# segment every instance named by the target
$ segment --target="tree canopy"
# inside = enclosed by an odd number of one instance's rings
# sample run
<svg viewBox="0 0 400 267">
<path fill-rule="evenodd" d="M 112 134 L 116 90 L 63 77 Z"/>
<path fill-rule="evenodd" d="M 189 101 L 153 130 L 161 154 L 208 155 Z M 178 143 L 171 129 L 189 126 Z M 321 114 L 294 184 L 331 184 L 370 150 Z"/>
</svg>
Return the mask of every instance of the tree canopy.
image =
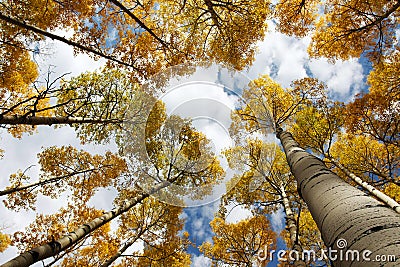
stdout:
<svg viewBox="0 0 400 267">
<path fill-rule="evenodd" d="M 324 250 L 341 249 L 339 241 L 345 239 L 347 251 L 366 249 L 374 256 L 397 252 L 381 266 L 393 266 L 399 262 L 400 196 L 400 125 L 400 68 L 399 27 L 400 1 L 314 0 L 279 1 L 233 0 L 140 0 L 81 1 L 59 0 L 3 0 L 0 4 L 0 138 L 20 142 L 44 129 L 50 129 L 41 151 L 30 151 L 29 144 L 22 153 L 37 155 L 37 163 L 23 162 L 9 173 L 3 171 L 0 183 L 1 213 L 31 218 L 21 223 L 25 228 L 0 222 L 0 250 L 2 267 L 40 265 L 53 266 L 190 266 L 200 254 L 210 266 L 264 266 L 273 261 L 273 250 L 281 249 L 299 255 L 315 251 L 314 258 L 292 258 L 290 253 L 278 258 L 278 266 L 350 266 L 350 260 L 324 257 Z M 293 43 L 298 41 L 307 44 L 308 60 L 325 60 L 332 65 L 349 60 L 363 65 L 364 84 L 363 88 L 355 88 L 344 98 L 335 93 L 324 69 L 319 76 L 305 62 L 304 71 L 288 82 L 280 80 L 275 62 L 268 66 L 258 56 L 270 41 L 270 31 L 278 32 Z M 245 82 L 236 76 L 230 80 L 217 67 L 214 84 L 219 88 L 218 94 L 207 96 L 209 100 L 222 102 L 232 110 L 229 130 L 224 128 L 233 144 L 220 151 L 215 148 L 226 140 L 211 126 L 226 125 L 227 121 L 204 122 L 204 116 L 187 116 L 180 105 L 197 110 L 199 106 L 176 95 L 173 100 L 164 97 L 169 83 L 193 87 L 209 86 L 198 69 L 212 66 L 224 66 L 232 73 L 256 69 Z M 104 60 L 101 68 L 72 75 L 65 73 L 54 78 L 51 69 L 44 70 L 44 65 L 52 62 L 52 45 L 62 44 L 74 49 L 74 56 L 87 55 L 93 60 Z M 187 223 L 197 220 L 186 215 L 190 206 L 218 193 L 221 201 L 209 223 L 209 236 L 201 236 Z M 17 166 L 18 157 L 7 159 L 12 147 L 2 141 L 0 145 L 0 168 Z M 72 144 L 54 144 L 53 134 L 57 133 L 68 142 L 73 139 L 63 135 L 69 130 L 76 134 Z M 232 211 L 237 207 L 247 210 L 249 216 L 232 222 Z M 187 76 L 195 76 L 196 83 L 184 82 Z M 209 105 L 210 111 L 218 115 L 220 111 Z M 336 77 L 339 82 L 345 81 L 344 77 Z"/>
</svg>

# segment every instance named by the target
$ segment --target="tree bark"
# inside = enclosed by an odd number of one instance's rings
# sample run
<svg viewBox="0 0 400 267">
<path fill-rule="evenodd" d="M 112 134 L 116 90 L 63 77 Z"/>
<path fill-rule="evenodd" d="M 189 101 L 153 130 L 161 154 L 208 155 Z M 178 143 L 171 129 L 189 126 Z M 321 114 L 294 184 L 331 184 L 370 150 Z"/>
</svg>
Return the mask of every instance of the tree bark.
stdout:
<svg viewBox="0 0 400 267">
<path fill-rule="evenodd" d="M 78 229 L 59 239 L 37 247 L 23 253 L 0 266 L 1 267 L 27 267 L 34 263 L 56 255 L 76 243 L 89 234 L 112 220 L 122 214 L 126 212 L 145 199 L 156 192 L 166 187 L 171 183 L 167 182 L 162 182 L 151 190 L 149 193 L 142 193 L 124 205 L 114 210 L 108 212 L 86 224 L 80 226 Z"/>
<path fill-rule="evenodd" d="M 306 265 L 304 261 L 303 261 L 301 257 L 303 252 L 302 248 L 298 242 L 297 233 L 297 224 L 288 199 L 286 193 L 286 192 L 283 186 L 280 186 L 281 195 L 285 214 L 286 214 L 286 223 L 289 230 L 290 239 L 292 244 L 292 248 L 293 250 L 298 252 L 299 258 L 295 260 L 294 259 L 293 266 L 298 267 L 306 267 Z"/>
<path fill-rule="evenodd" d="M 332 250 L 331 259 L 334 266 L 350 266 L 354 267 L 363 266 L 399 266 L 400 260 L 400 215 L 393 210 L 381 204 L 378 200 L 366 195 L 360 190 L 348 184 L 327 168 L 321 160 L 302 149 L 289 132 L 278 129 L 277 136 L 280 140 L 284 149 L 291 170 L 297 181 L 299 193 L 306 203 L 320 231 L 326 246 Z M 372 261 L 381 255 L 395 255 L 395 262 L 384 262 Z M 356 253 L 349 253 L 356 251 L 360 254 L 357 261 Z"/>
<path fill-rule="evenodd" d="M 371 185 L 364 181 L 359 177 L 348 170 L 348 169 L 338 162 L 330 157 L 324 156 L 334 165 L 340 169 L 343 172 L 350 178 L 360 186 L 367 191 L 376 198 L 384 203 L 395 211 L 400 214 L 400 204 L 393 199 L 388 196 Z"/>
<path fill-rule="evenodd" d="M 112 119 L 97 119 L 83 118 L 63 117 L 59 116 L 59 117 L 32 116 L 11 115 L 4 116 L 0 116 L 0 124 L 7 125 L 17 125 L 21 124 L 30 125 L 42 125 L 65 124 L 77 124 L 109 123 L 122 122 L 122 120 Z"/>
<path fill-rule="evenodd" d="M 33 188 L 58 181 L 64 179 L 80 174 L 83 174 L 89 172 L 97 170 L 95 169 L 85 169 L 87 170 L 78 171 L 65 175 L 57 177 L 55 177 L 37 182 L 21 186 L 14 187 L 10 188 L 0 191 L 0 196 L 2 196 L 16 192 L 17 192 L 28 189 Z"/>
</svg>

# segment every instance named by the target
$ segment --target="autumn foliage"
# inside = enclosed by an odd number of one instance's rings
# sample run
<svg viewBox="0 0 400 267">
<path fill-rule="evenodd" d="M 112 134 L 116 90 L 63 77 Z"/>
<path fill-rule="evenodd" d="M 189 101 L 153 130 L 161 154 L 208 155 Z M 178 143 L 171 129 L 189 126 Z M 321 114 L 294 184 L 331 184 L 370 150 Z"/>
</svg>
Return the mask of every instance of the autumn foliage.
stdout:
<svg viewBox="0 0 400 267">
<path fill-rule="evenodd" d="M 257 257 L 266 249 L 277 249 L 278 238 L 285 243 L 283 247 L 297 252 L 326 249 L 329 231 L 318 229 L 322 223 L 315 214 L 307 197 L 298 193 L 305 189 L 293 171 L 289 154 L 300 151 L 327 168 L 322 172 L 336 175 L 358 190 L 359 200 L 370 194 L 383 207 L 388 206 L 392 228 L 397 227 L 400 196 L 400 67 L 399 28 L 400 1 L 316 0 L 260 0 L 207 0 L 83 1 L 5 0 L 0 3 L 0 126 L 6 130 L 1 133 L 20 139 L 36 133 L 39 125 L 57 128 L 71 126 L 81 144 L 98 148 L 98 153 L 69 145 L 44 147 L 37 155 L 37 172 L 26 161 L 26 169 L 3 174 L 6 186 L 0 190 L 3 207 L 13 212 L 36 211 L 24 230 L 0 224 L 0 253 L 14 246 L 21 255 L 1 266 L 26 266 L 42 260 L 47 266 L 190 266 L 192 262 L 190 251 L 194 245 L 215 266 L 266 266 L 270 260 Z M 158 99 L 161 88 L 169 79 L 192 74 L 198 61 L 223 65 L 235 70 L 243 70 L 251 66 L 257 57 L 259 42 L 264 41 L 271 22 L 281 34 L 309 40 L 308 53 L 311 58 L 326 58 L 330 63 L 361 57 L 372 66 L 366 77 L 366 89 L 347 100 L 332 98 L 329 86 L 314 77 L 302 77 L 285 87 L 263 72 L 243 89 L 241 106 L 232 111 L 231 137 L 237 143 L 217 156 L 206 133 L 199 131 L 192 119 L 169 114 L 165 103 Z M 66 75 L 52 79 L 50 69 L 45 78 L 37 57 L 48 60 L 46 41 L 50 39 L 72 46 L 75 54 L 87 54 L 97 60 L 103 58 L 106 64 L 100 69 L 70 77 Z M 226 181 L 226 192 L 222 197 L 219 209 L 210 223 L 213 237 L 202 244 L 196 244 L 185 225 L 184 202 L 201 200 L 214 193 L 212 188 Z M 243 206 L 253 215 L 235 223 L 230 224 L 228 206 Z M 284 258 L 279 265 L 307 266 L 330 265 L 330 260 L 292 260 Z M 280 212 L 284 215 L 284 229 L 276 234 L 270 218 Z M 151 76 L 182 65 L 186 66 L 171 74 L 163 76 L 150 87 Z M 53 214 L 41 213 L 43 200 L 61 205 Z M 107 196 L 102 200 L 112 206 L 111 210 L 98 209 L 93 203 L 102 195 Z M 225 161 L 234 174 L 228 182 Z M 0 160 L 7 152 L 1 143 Z M 282 151 L 284 141 L 291 151 Z"/>
</svg>

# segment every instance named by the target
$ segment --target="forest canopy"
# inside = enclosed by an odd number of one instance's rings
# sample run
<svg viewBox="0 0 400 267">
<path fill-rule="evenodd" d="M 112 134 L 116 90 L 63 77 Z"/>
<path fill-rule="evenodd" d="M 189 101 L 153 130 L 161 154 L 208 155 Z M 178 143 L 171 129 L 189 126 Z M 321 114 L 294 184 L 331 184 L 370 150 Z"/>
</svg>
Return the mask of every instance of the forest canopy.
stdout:
<svg viewBox="0 0 400 267">
<path fill-rule="evenodd" d="M 0 266 L 340 266 L 397 266 L 400 262 L 400 61 L 400 1 L 314 0 L 275 1 L 237 0 L 150 0 L 140 1 L 4 0 L 0 4 L 0 182 Z M 343 252 L 347 256 L 338 258 L 323 252 L 333 250 Z M 349 259 L 347 252 L 355 252 L 360 257 Z M 370 252 L 367 260 L 362 251 Z M 278 249 L 286 253 L 274 254 Z"/>
</svg>

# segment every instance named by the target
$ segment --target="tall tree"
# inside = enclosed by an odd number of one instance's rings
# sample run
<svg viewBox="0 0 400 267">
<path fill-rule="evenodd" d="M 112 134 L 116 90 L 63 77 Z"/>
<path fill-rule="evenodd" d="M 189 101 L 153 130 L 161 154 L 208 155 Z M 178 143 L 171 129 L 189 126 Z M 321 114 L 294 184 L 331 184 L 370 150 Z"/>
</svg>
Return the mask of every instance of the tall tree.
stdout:
<svg viewBox="0 0 400 267">
<path fill-rule="evenodd" d="M 369 249 L 371 258 L 384 253 L 394 255 L 399 251 L 400 246 L 397 241 L 399 237 L 400 217 L 395 211 L 381 205 L 379 201 L 365 195 L 359 190 L 348 184 L 327 168 L 321 160 L 302 149 L 289 133 L 280 129 L 277 133 L 277 137 L 281 140 L 284 149 L 292 172 L 298 183 L 299 193 L 307 204 L 325 243 L 328 247 L 339 248 L 336 240 L 343 239 L 347 241 L 346 251 L 351 250 L 363 251 Z M 345 258 L 336 258 L 333 263 L 340 266 L 349 266 L 353 263 Z M 372 266 L 377 266 L 381 263 L 372 263 L 363 256 L 358 264 L 368 264 Z M 383 265 L 391 266 L 392 262 L 387 262 Z"/>
<path fill-rule="evenodd" d="M 305 266 L 310 264 L 315 259 L 309 258 L 307 259 L 303 258 L 303 245 L 307 248 L 316 248 L 318 243 L 323 241 L 316 238 L 312 239 L 302 238 L 301 234 L 309 235 L 303 226 L 300 233 L 299 217 L 304 211 L 300 202 L 297 198 L 294 178 L 290 173 L 284 154 L 276 144 L 269 144 L 257 139 L 248 139 L 246 145 L 229 149 L 225 153 L 232 169 L 245 169 L 243 174 L 232 182 L 232 188 L 227 188 L 227 192 L 224 197 L 224 203 L 232 202 L 242 204 L 251 209 L 257 214 L 269 214 L 274 211 L 276 212 L 278 208 L 283 207 L 283 211 L 285 215 L 286 225 L 287 232 L 284 232 L 285 239 L 288 248 L 297 252 L 298 257 L 291 259 L 287 258 L 287 263 L 291 263 L 295 266 Z"/>
<path fill-rule="evenodd" d="M 200 198 L 211 191 L 211 186 L 222 179 L 223 171 L 217 159 L 207 148 L 208 140 L 191 126 L 189 121 L 184 120 L 176 116 L 172 116 L 168 121 L 164 104 L 159 100 L 151 112 L 147 124 L 138 124 L 133 127 L 144 127 L 147 131 L 147 137 L 144 145 L 147 149 L 142 150 L 135 147 L 135 142 L 140 144 L 142 140 L 134 141 L 132 135 L 138 132 L 130 132 L 125 139 L 127 145 L 125 149 L 130 148 L 125 154 L 129 160 L 128 165 L 128 174 L 116 184 L 116 188 L 120 191 L 125 188 L 133 188 L 137 192 L 132 196 L 124 198 L 116 208 L 83 224 L 68 234 L 37 247 L 32 248 L 6 263 L 2 266 L 28 266 L 33 263 L 62 253 L 70 247 L 75 246 L 89 235 L 119 216 L 127 212 L 153 194 L 159 196 L 165 195 L 165 202 L 170 197 L 175 204 L 182 202 L 181 197 L 186 196 L 193 198 Z"/>
<path fill-rule="evenodd" d="M 344 111 L 344 106 L 342 103 L 330 101 L 325 97 L 319 100 L 315 103 L 302 109 L 296 116 L 296 122 L 293 127 L 293 132 L 302 147 L 308 148 L 318 156 L 324 157 L 325 161 L 334 165 L 341 173 L 345 174 L 344 179 L 346 180 L 351 179 L 351 181 L 370 193 L 389 206 L 394 209 L 400 209 L 398 203 L 386 195 L 379 191 L 379 183 L 395 182 L 396 177 L 393 177 L 393 169 L 397 165 L 396 152 L 393 148 L 385 147 L 385 144 L 380 144 L 376 141 L 364 136 L 359 136 L 347 139 L 348 135 L 341 134 L 342 129 L 346 119 L 343 115 Z M 367 183 L 375 184 L 374 187 Z"/>
<path fill-rule="evenodd" d="M 383 206 L 376 200 L 367 196 L 361 191 L 348 184 L 327 168 L 323 162 L 300 147 L 289 132 L 282 130 L 280 126 L 282 122 L 289 123 L 289 119 L 279 120 L 285 112 L 276 112 L 278 106 L 282 111 L 291 110 L 293 106 L 300 108 L 302 103 L 306 104 L 311 100 L 301 98 L 294 104 L 286 100 L 291 96 L 277 98 L 272 96 L 264 98 L 277 103 L 266 103 L 259 105 L 253 111 L 251 103 L 242 110 L 252 113 L 242 118 L 250 117 L 250 123 L 257 126 L 269 124 L 263 122 L 264 118 L 269 118 L 272 125 L 276 127 L 276 135 L 282 143 L 291 171 L 296 179 L 299 193 L 306 203 L 320 231 L 325 244 L 329 247 L 337 248 L 337 239 L 344 238 L 348 243 L 347 249 L 362 251 L 366 249 L 370 250 L 373 256 L 390 251 L 394 256 L 399 249 L 398 238 L 398 228 L 400 224 L 400 216 L 395 211 Z M 333 263 L 342 266 L 349 266 L 352 262 L 337 258 Z M 257 123 L 257 117 L 261 117 L 261 123 Z M 320 88 L 313 83 L 311 88 Z M 371 240 L 380 240 L 377 242 L 371 243 Z M 367 258 L 360 260 L 366 262 Z M 374 214 L 370 214 L 373 208 Z M 340 217 L 340 223 L 336 222 Z M 262 108 L 259 114 L 258 109 Z M 254 90 L 250 85 L 250 90 Z"/>
<path fill-rule="evenodd" d="M 66 207 L 62 207 L 59 211 L 51 215 L 37 214 L 35 221 L 30 224 L 23 232 L 15 232 L 13 238 L 13 242 L 18 248 L 21 251 L 29 250 L 42 243 L 53 242 L 87 221 L 100 216 L 103 212 L 87 205 L 85 200 L 74 198 Z M 109 257 L 118 250 L 119 240 L 111 231 L 109 223 L 104 225 L 94 232 L 85 236 L 85 238 L 74 244 L 62 253 L 55 255 L 52 261 L 47 263 L 47 267 L 57 262 L 61 261 L 63 266 L 74 266 L 78 265 L 85 266 L 98 266 L 101 261 Z"/>
</svg>

